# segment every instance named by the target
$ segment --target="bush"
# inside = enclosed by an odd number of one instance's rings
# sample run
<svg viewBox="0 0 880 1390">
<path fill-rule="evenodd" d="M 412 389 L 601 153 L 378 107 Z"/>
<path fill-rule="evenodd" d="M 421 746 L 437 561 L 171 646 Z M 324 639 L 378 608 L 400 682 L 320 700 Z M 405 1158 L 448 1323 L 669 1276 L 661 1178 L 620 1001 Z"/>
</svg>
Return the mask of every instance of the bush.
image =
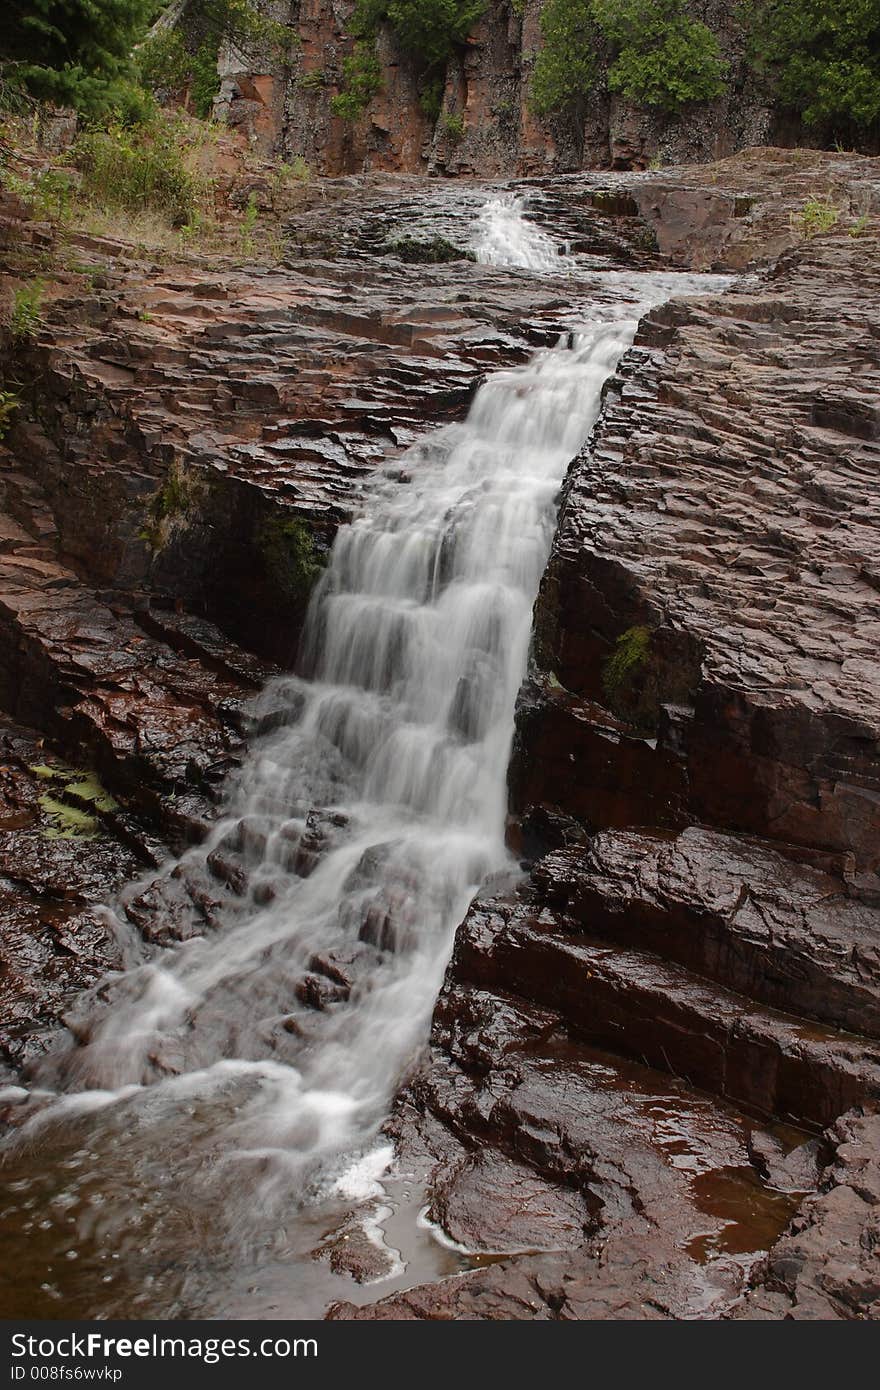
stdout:
<svg viewBox="0 0 880 1390">
<path fill-rule="evenodd" d="M 608 58 L 607 87 L 639 103 L 677 112 L 688 102 L 710 100 L 721 94 L 727 69 L 715 37 L 705 25 L 688 17 L 683 0 L 547 0 L 541 15 L 542 47 L 537 56 L 531 84 L 532 105 L 539 115 L 563 114 L 582 115 L 588 97 L 598 84 L 600 64 L 607 48 Z"/>
<path fill-rule="evenodd" d="M 540 115 L 579 111 L 596 83 L 598 70 L 597 53 L 598 35 L 593 21 L 591 0 L 549 0 L 542 11 L 540 21 L 543 45 L 537 56 L 531 83 L 531 98 L 534 109 Z"/>
<path fill-rule="evenodd" d="M 437 92 L 438 74 L 443 72 L 452 53 L 465 42 L 474 24 L 485 10 L 487 0 L 358 0 L 348 24 L 349 30 L 358 40 L 354 54 L 343 63 L 344 90 L 331 101 L 335 114 L 354 120 L 362 114 L 381 85 L 381 70 L 375 52 L 375 41 L 380 25 L 386 23 L 391 27 L 404 51 L 414 58 L 423 74 L 421 105 L 424 113 L 434 119 L 439 114 L 441 99 Z"/>
<path fill-rule="evenodd" d="M 373 97 L 382 87 L 381 67 L 372 41 L 360 40 L 356 43 L 353 53 L 343 61 L 343 76 L 344 90 L 331 99 L 330 105 L 332 113 L 348 120 L 356 120 L 363 114 Z"/>
<path fill-rule="evenodd" d="M 242 254 L 247 257 L 253 256 L 255 248 L 255 238 L 254 234 L 257 226 L 259 211 L 255 192 L 250 192 L 242 220 L 240 237 Z"/>
<path fill-rule="evenodd" d="M 4 81 L 16 84 L 37 98 L 73 107 L 92 117 L 109 117 L 131 121 L 139 120 L 150 105 L 133 81 L 132 48 L 144 33 L 156 7 L 154 0 L 5 0 L 0 11 L 0 70 Z"/>
<path fill-rule="evenodd" d="M 486 8 L 486 0 L 386 0 L 385 15 L 404 49 L 418 58 L 428 69 L 445 65 L 455 48 L 465 42 L 471 30 Z"/>
<path fill-rule="evenodd" d="M 598 27 L 611 46 L 613 55 L 608 72 L 608 87 L 634 101 L 676 112 L 690 102 L 711 100 L 723 93 L 728 66 L 721 56 L 717 38 L 706 25 L 688 17 L 682 0 L 592 0 L 592 13 Z"/>
<path fill-rule="evenodd" d="M 476 256 L 472 251 L 459 247 L 440 235 L 435 235 L 431 238 L 421 239 L 407 236 L 386 244 L 383 254 L 390 254 L 409 264 L 439 264 L 463 261 L 476 261 Z"/>
<path fill-rule="evenodd" d="M 140 77 L 145 86 L 155 92 L 177 93 L 187 86 L 191 76 L 192 60 L 180 31 L 176 29 L 166 29 L 149 37 L 141 46 L 136 55 L 137 66 Z"/>
<path fill-rule="evenodd" d="M 72 151 L 73 162 L 82 174 L 82 194 L 104 209 L 120 209 L 130 212 L 153 211 L 175 226 L 190 223 L 209 193 L 209 181 L 190 172 L 184 165 L 174 125 L 157 123 L 135 132 L 120 126 L 104 130 L 89 130 L 79 137 Z"/>
<path fill-rule="evenodd" d="M 632 681 L 637 672 L 643 667 L 649 655 L 651 635 L 649 629 L 644 626 L 637 626 L 626 630 L 617 638 L 612 653 L 603 667 L 603 687 L 607 696 L 612 700 L 618 698 L 620 694 Z"/>
<path fill-rule="evenodd" d="M 20 408 L 19 398 L 13 393 L 0 389 L 0 440 L 2 440 L 10 428 L 12 416 L 16 410 Z"/>
<path fill-rule="evenodd" d="M 808 199 L 798 213 L 791 214 L 791 225 L 806 239 L 830 231 L 839 222 L 840 210 L 826 197 Z"/>
<path fill-rule="evenodd" d="M 209 40 L 198 48 L 191 61 L 191 70 L 190 87 L 194 112 L 201 119 L 209 119 L 213 111 L 214 102 L 220 90 L 221 82 L 218 69 L 218 50 Z"/>
<path fill-rule="evenodd" d="M 807 126 L 846 139 L 880 133 L 880 0 L 775 0 L 747 0 L 740 13 L 752 34 L 751 60 L 773 79 L 779 104 L 801 116 Z"/>
<path fill-rule="evenodd" d="M 142 80 L 153 92 L 177 92 L 189 87 L 195 112 L 202 120 L 210 117 L 220 85 L 218 57 L 221 44 L 228 44 L 239 52 L 248 64 L 258 67 L 265 55 L 280 52 L 290 42 L 291 36 L 287 26 L 262 14 L 254 0 L 198 0 L 186 10 L 185 29 L 167 29 L 149 37 L 138 51 L 137 61 Z"/>
<path fill-rule="evenodd" d="M 419 95 L 419 106 L 425 116 L 435 123 L 439 117 L 442 106 L 444 89 L 444 82 L 440 77 L 431 79 L 425 79 L 421 85 Z"/>
<path fill-rule="evenodd" d="M 264 522 L 257 535 L 257 542 L 269 581 L 283 599 L 298 606 L 304 606 L 314 585 L 322 570 L 322 565 L 315 546 L 312 534 L 304 521 L 275 515 Z"/>
<path fill-rule="evenodd" d="M 442 133 L 448 142 L 454 145 L 460 144 L 464 140 L 465 126 L 463 115 L 446 112 L 442 117 L 440 123 Z"/>
<path fill-rule="evenodd" d="M 15 291 L 10 319 L 10 329 L 13 339 L 18 342 L 25 342 L 35 337 L 41 323 L 44 288 L 42 281 L 35 280 Z"/>
</svg>

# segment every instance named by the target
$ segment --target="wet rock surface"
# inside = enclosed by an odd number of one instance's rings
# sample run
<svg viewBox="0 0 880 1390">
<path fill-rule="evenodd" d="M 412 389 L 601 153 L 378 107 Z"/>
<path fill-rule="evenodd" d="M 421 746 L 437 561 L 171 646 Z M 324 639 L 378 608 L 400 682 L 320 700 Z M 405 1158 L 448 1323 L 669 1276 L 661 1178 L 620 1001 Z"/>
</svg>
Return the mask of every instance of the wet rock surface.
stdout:
<svg viewBox="0 0 880 1390">
<path fill-rule="evenodd" d="M 647 316 L 622 372 L 608 390 L 604 418 L 593 444 L 569 473 L 556 541 L 538 604 L 534 682 L 522 704 L 512 783 L 516 810 L 536 806 L 568 814 L 594 827 L 665 823 L 675 829 L 692 819 L 829 854 L 850 855 L 846 874 L 869 895 L 875 886 L 880 840 L 877 815 L 878 595 L 873 575 L 876 564 L 878 449 L 869 420 L 875 404 L 876 347 L 870 305 L 879 289 L 877 243 L 832 235 L 785 255 L 770 273 L 714 301 L 671 305 Z M 608 661 L 618 643 L 641 633 L 644 646 L 625 675 L 611 682 Z M 591 710 L 591 702 L 613 709 L 628 729 Z M 605 768 L 621 770 L 613 786 Z"/>
<path fill-rule="evenodd" d="M 95 983 L 106 971 L 119 965 L 123 956 L 103 906 L 117 888 L 153 862 L 157 842 L 83 773 L 69 768 L 47 751 L 42 738 L 5 720 L 0 725 L 0 1079 L 11 1080 L 55 1041 L 70 995 Z"/>
<path fill-rule="evenodd" d="M 825 1172 L 818 1192 L 806 1200 L 782 1238 L 773 1246 L 747 1294 L 733 1307 L 732 1316 L 739 1319 L 843 1320 L 877 1318 L 880 1313 L 880 1279 L 877 1272 L 878 1216 L 880 1209 L 880 1116 L 875 1111 L 847 1113 L 835 1125 L 827 1137 L 837 1146 L 834 1159 Z"/>
</svg>

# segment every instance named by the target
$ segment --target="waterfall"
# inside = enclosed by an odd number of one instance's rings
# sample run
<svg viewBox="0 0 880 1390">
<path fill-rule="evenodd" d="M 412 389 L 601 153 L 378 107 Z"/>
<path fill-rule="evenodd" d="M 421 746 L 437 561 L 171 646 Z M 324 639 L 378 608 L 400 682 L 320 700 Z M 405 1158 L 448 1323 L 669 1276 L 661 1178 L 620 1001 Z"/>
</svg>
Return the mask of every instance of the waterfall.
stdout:
<svg viewBox="0 0 880 1390">
<path fill-rule="evenodd" d="M 618 280 L 616 300 L 583 314 L 582 326 L 522 366 L 496 372 L 479 388 L 465 422 L 431 432 L 376 479 L 355 519 L 340 530 L 311 604 L 299 673 L 276 681 L 262 696 L 259 711 L 273 730 L 255 742 L 223 815 L 206 841 L 135 892 L 147 894 L 158 914 L 174 912 L 187 885 L 212 918 L 175 947 L 137 960 L 73 1011 L 74 1043 L 42 1064 L 28 1102 L 35 1110 L 24 1129 L 29 1170 L 54 1162 L 77 1239 L 119 1243 L 124 1228 L 135 1265 L 145 1241 L 172 1242 L 200 1220 L 209 1231 L 212 1259 L 228 1239 L 258 1241 L 292 1209 L 374 1140 L 396 1088 L 424 1042 L 456 929 L 479 885 L 493 874 L 516 872 L 505 843 L 506 781 L 516 695 L 525 672 L 534 602 L 550 546 L 559 484 L 597 416 L 602 385 L 631 340 L 644 303 L 669 297 L 677 277 L 644 276 Z M 523 220 L 520 200 L 495 201 L 484 210 L 479 234 L 485 260 L 544 267 L 554 243 Z M 117 929 L 137 943 L 120 906 Z"/>
<path fill-rule="evenodd" d="M 479 262 L 487 265 L 522 268 L 535 272 L 559 271 L 562 248 L 546 233 L 524 217 L 525 199 L 521 196 L 507 194 L 488 201 L 479 213 L 474 241 L 474 250 Z"/>
<path fill-rule="evenodd" d="M 362 515 L 340 531 L 310 610 L 302 660 L 309 678 L 284 678 L 264 695 L 265 706 L 286 705 L 292 721 L 255 746 L 232 805 L 206 844 L 185 856 L 185 870 L 231 845 L 249 861 L 246 896 L 230 896 L 221 927 L 137 967 L 110 985 L 110 1004 L 78 1031 L 89 1039 L 62 1057 L 64 1087 L 85 1088 L 84 1105 L 146 1083 L 173 1096 L 185 1076 L 208 1090 L 240 1063 L 269 1088 L 261 1150 L 315 1157 L 372 1130 L 424 1035 L 458 922 L 483 879 L 513 866 L 504 842 L 506 779 L 516 694 L 525 670 L 533 604 L 553 533 L 554 501 L 564 470 L 595 421 L 601 386 L 630 339 L 634 324 L 599 322 L 513 370 L 496 372 L 478 391 L 465 423 L 440 430 L 416 446 L 374 487 Z M 357 987 L 347 1005 L 323 1016 L 315 1054 L 289 1070 L 259 1059 L 257 1009 L 266 1027 L 288 1016 L 312 957 L 336 949 L 359 954 Z M 322 850 L 307 877 L 298 873 L 317 828 Z"/>
</svg>

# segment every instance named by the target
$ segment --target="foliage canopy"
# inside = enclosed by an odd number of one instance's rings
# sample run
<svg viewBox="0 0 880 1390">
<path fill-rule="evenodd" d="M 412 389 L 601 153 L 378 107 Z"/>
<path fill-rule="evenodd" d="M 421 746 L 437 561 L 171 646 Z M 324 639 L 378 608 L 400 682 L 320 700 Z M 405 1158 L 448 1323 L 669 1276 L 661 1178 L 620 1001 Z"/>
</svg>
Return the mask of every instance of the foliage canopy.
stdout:
<svg viewBox="0 0 880 1390">
<path fill-rule="evenodd" d="M 636 102 L 679 112 L 689 102 L 711 100 L 723 91 L 726 69 L 716 37 L 706 25 L 689 17 L 684 0 L 548 0 L 541 13 L 542 47 L 537 56 L 532 81 L 532 101 L 539 115 L 566 111 L 576 115 L 598 84 L 603 58 L 607 63 L 607 87 Z"/>
<path fill-rule="evenodd" d="M 597 26 L 612 47 L 613 57 L 608 70 L 608 87 L 631 100 L 672 111 L 680 110 L 686 103 L 712 100 L 723 92 L 727 65 L 722 58 L 717 38 L 705 24 L 689 17 L 683 0 L 592 0 L 592 10 Z"/>
<path fill-rule="evenodd" d="M 532 76 L 532 103 L 539 116 L 560 112 L 577 113 L 596 83 L 598 74 L 598 34 L 593 20 L 591 0 L 548 0 L 541 13 L 540 22 L 543 44 L 537 56 Z"/>
<path fill-rule="evenodd" d="M 779 104 L 801 116 L 807 126 L 834 135 L 865 134 L 880 129 L 880 0 L 753 0 L 742 6 L 743 24 L 751 34 L 751 60 L 773 78 Z"/>
<path fill-rule="evenodd" d="M 437 75 L 442 73 L 455 50 L 466 42 L 472 28 L 486 8 L 487 0 L 359 0 L 347 26 L 358 41 L 353 54 L 343 64 L 344 89 L 332 102 L 334 112 L 352 120 L 362 113 L 381 84 L 379 65 L 375 53 L 375 41 L 380 25 L 384 23 L 391 27 L 404 50 L 416 61 L 423 74 L 423 93 L 430 96 Z M 422 107 L 436 116 L 439 112 L 439 102 L 426 101 Z"/>
<path fill-rule="evenodd" d="M 0 14 L 0 69 L 5 86 L 27 91 L 38 98 L 74 106 L 92 116 L 114 109 L 135 119 L 148 103 L 132 81 L 131 53 L 158 8 L 155 0 L 4 0 Z"/>
</svg>

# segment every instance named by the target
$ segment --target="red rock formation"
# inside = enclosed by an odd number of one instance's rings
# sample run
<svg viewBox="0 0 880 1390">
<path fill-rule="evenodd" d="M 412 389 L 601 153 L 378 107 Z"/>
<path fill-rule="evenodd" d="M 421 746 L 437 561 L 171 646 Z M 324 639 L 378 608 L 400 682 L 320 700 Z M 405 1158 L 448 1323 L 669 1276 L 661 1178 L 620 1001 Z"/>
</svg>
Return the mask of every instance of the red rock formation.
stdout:
<svg viewBox="0 0 880 1390">
<path fill-rule="evenodd" d="M 762 194 L 756 155 L 720 167 L 701 193 L 694 172 L 618 185 L 534 186 L 535 206 L 589 244 L 644 265 L 646 221 L 678 264 L 744 264 L 765 245 L 783 257 L 727 295 L 655 310 L 611 385 L 592 443 L 572 465 L 537 612 L 534 664 L 520 704 L 512 777 L 512 838 L 539 861 L 526 884 L 476 902 L 462 927 L 434 1022 L 430 1058 L 402 1095 L 390 1131 L 425 1176 L 433 1217 L 472 1252 L 510 1257 L 346 1317 L 875 1317 L 873 1141 L 880 1076 L 878 664 L 876 303 L 880 297 L 880 244 L 872 230 L 803 241 L 790 217 L 817 171 L 854 200 L 874 176 L 871 161 L 804 161 L 775 202 Z M 291 223 L 291 265 L 274 269 L 145 264 L 96 239 L 77 243 L 95 263 L 94 294 L 56 292 L 38 339 L 13 359 L 40 377 L 39 421 L 21 418 L 2 449 L 3 533 L 0 539 L 0 694 L 6 709 L 100 770 L 126 804 L 101 818 L 107 836 L 79 855 L 47 856 L 39 832 L 38 735 L 8 730 L 0 868 L 14 881 L 4 921 L 3 972 L 38 1024 L 30 1029 L 17 1003 L 0 1045 L 15 1066 L 36 1054 L 64 1008 L 64 983 L 87 985 L 113 956 L 93 902 L 157 853 L 145 817 L 178 838 L 197 834 L 243 745 L 245 699 L 271 668 L 227 637 L 272 655 L 279 624 L 294 643 L 308 586 L 284 587 L 273 525 L 290 526 L 313 562 L 353 503 L 359 480 L 430 424 L 460 412 L 485 366 L 515 360 L 558 331 L 566 300 L 552 279 L 537 290 L 470 264 L 409 268 L 386 253 L 395 230 L 416 215 L 407 180 L 316 188 L 313 204 Z M 162 944 L 205 930 L 217 891 L 240 892 L 250 830 L 243 820 L 193 877 L 147 886 L 127 907 L 146 939 Z M 355 989 L 366 940 L 345 957 L 313 956 L 295 991 L 319 1019 Z M 307 875 L 333 831 L 332 819 L 314 814 L 292 869 Z M 633 661 L 613 673 L 605 663 L 628 633 Z M 35 248 L 47 234 L 4 205 Z M 327 1257 L 345 1269 L 342 1243 Z"/>
<path fill-rule="evenodd" d="M 269 74 L 237 73 L 227 61 L 219 111 L 259 147 L 305 158 L 316 170 L 329 175 L 367 170 L 507 176 L 600 167 L 645 169 L 659 156 L 666 163 L 717 159 L 766 138 L 772 120 L 765 98 L 744 66 L 741 31 L 734 20 L 730 0 L 707 0 L 692 8 L 714 28 L 732 70 L 731 90 L 714 102 L 692 105 L 679 117 L 625 101 L 598 88 L 582 124 L 561 118 L 538 119 L 531 106 L 530 86 L 534 57 L 542 45 L 540 18 L 544 0 L 490 0 L 461 50 L 451 58 L 445 73 L 441 110 L 463 118 L 463 139 L 450 138 L 443 122 L 427 116 L 421 107 L 418 63 L 400 48 L 390 27 L 380 28 L 376 49 L 383 84 L 362 117 L 352 123 L 333 114 L 331 100 L 344 86 L 343 63 L 355 44 L 346 27 L 354 5 L 326 0 L 293 0 L 289 10 L 298 41 L 287 66 Z"/>
</svg>

